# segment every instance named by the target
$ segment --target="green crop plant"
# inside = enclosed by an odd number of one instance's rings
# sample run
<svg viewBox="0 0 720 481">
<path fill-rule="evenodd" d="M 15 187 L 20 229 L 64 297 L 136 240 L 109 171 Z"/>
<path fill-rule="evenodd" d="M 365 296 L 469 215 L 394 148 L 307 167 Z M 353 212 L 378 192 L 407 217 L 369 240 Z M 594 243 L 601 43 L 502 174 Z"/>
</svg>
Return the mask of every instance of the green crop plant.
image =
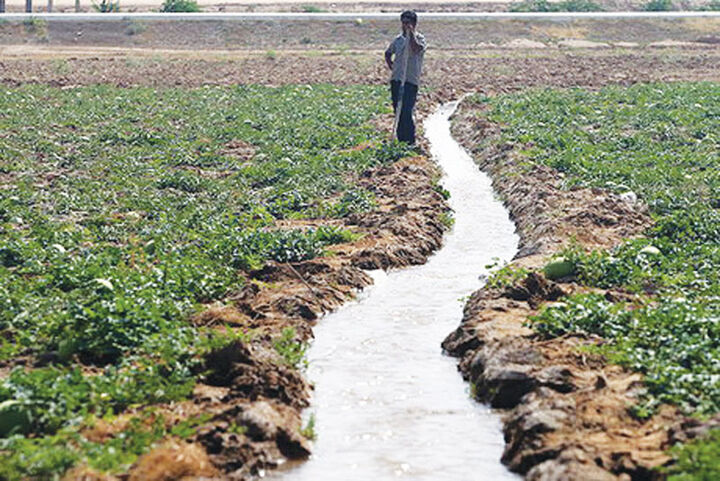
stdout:
<svg viewBox="0 0 720 481">
<path fill-rule="evenodd" d="M 472 101 L 486 105 L 485 116 L 502 127 L 499 137 L 485 142 L 511 143 L 521 147 L 522 163 L 548 165 L 564 174 L 564 187 L 601 187 L 620 194 L 632 191 L 649 207 L 654 222 L 643 237 L 625 241 L 614 249 L 587 251 L 573 244 L 558 254 L 573 265 L 577 280 L 591 286 L 621 289 L 636 295 L 633 303 L 613 303 L 596 294 L 573 295 L 561 303 L 545 308 L 530 323 L 543 336 L 553 337 L 569 333 L 598 334 L 608 341 L 598 349 L 613 361 L 643 373 L 648 393 L 633 410 L 638 417 L 650 416 L 660 402 L 672 403 L 695 415 L 709 415 L 720 412 L 720 391 L 717 372 L 720 366 L 720 162 L 717 153 L 720 148 L 720 85 L 709 83 L 676 83 L 604 88 L 598 91 L 537 89 L 492 98 L 476 97 Z M 716 438 L 707 449 L 702 441 L 684 451 L 671 479 L 714 479 L 697 473 L 712 472 L 711 451 L 718 448 Z M 689 458 L 701 463 L 691 470 Z"/>
<path fill-rule="evenodd" d="M 315 414 L 311 413 L 308 419 L 306 424 L 301 428 L 300 433 L 302 435 L 306 438 L 312 440 L 316 440 L 317 434 L 315 428 L 316 421 Z"/>
<path fill-rule="evenodd" d="M 650 0 L 641 7 L 645 11 L 670 11 L 674 10 L 674 6 L 672 0 Z"/>
<path fill-rule="evenodd" d="M 499 268 L 491 273 L 488 278 L 486 283 L 486 287 L 495 289 L 504 288 L 510 286 L 527 277 L 529 271 L 524 268 L 515 266 L 512 264 L 508 264 Z M 491 265 L 487 268 L 495 268 L 495 265 Z"/>
<path fill-rule="evenodd" d="M 686 444 L 674 447 L 671 451 L 671 453 L 677 462 L 665 471 L 668 475 L 668 481 L 711 481 L 720 479 L 720 429 L 716 428 L 710 432 L 708 438 L 700 438 Z"/>
<path fill-rule="evenodd" d="M 243 333 L 196 327 L 189 320 L 193 314 L 241 287 L 246 272 L 270 261 L 295 262 L 326 254 L 329 246 L 355 240 L 360 235 L 340 227 L 279 228 L 278 219 L 337 219 L 375 207 L 373 194 L 354 185 L 358 175 L 368 169 L 390 163 L 410 153 L 402 144 L 385 142 L 385 135 L 373 126 L 373 116 L 387 112 L 382 87 L 310 85 L 275 88 L 251 86 L 187 88 L 117 88 L 104 85 L 66 89 L 32 85 L 5 89 L 0 97 L 1 128 L 10 135 L 0 137 L 2 185 L 0 199 L 0 359 L 13 367 L 15 357 L 38 361 L 38 367 L 15 366 L 0 382 L 0 425 L 10 437 L 0 438 L 0 479 L 54 479 L 77 462 L 110 472 L 120 471 L 163 435 L 186 436 L 194 426 L 185 422 L 170 434 L 143 422 L 105 444 L 93 444 L 80 434 L 93 419 L 116 416 L 130 408 L 186 400 L 203 371 L 203 355 L 233 342 L 249 342 Z M 301 365 L 305 348 L 285 332 L 276 344 L 289 364 Z"/>
<path fill-rule="evenodd" d="M 306 354 L 309 346 L 306 342 L 298 340 L 296 337 L 296 332 L 294 328 L 285 328 L 281 335 L 273 341 L 273 346 L 279 355 L 283 358 L 284 362 L 291 366 L 298 367 L 307 365 Z"/>
<path fill-rule="evenodd" d="M 302 5 L 301 8 L 303 12 L 308 13 L 323 13 L 328 11 L 316 5 L 312 5 L 306 4 L 308 5 Z"/>
<path fill-rule="evenodd" d="M 199 6 L 195 0 L 165 0 L 162 4 L 160 11 L 163 12 L 185 12 L 194 13 L 202 11 Z"/>
<path fill-rule="evenodd" d="M 96 12 L 103 13 L 116 13 L 120 11 L 120 4 L 119 0 L 100 0 L 99 4 L 94 1 L 92 3 L 92 7 Z"/>
</svg>

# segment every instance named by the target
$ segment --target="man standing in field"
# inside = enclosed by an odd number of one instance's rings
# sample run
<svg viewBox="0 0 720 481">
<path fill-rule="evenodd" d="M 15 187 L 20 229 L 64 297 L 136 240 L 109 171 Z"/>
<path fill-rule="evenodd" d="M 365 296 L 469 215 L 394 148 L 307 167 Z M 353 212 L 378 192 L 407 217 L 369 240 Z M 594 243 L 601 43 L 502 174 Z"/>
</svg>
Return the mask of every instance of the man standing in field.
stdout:
<svg viewBox="0 0 720 481">
<path fill-rule="evenodd" d="M 385 60 L 388 67 L 392 72 L 390 81 L 391 87 L 391 96 L 394 110 L 396 113 L 402 94 L 401 109 L 396 133 L 398 141 L 415 144 L 415 127 L 413 119 L 413 111 L 416 100 L 426 45 L 424 36 L 416 31 L 417 21 L 417 14 L 412 11 L 406 11 L 401 14 L 402 32 L 389 45 L 385 53 Z"/>
</svg>

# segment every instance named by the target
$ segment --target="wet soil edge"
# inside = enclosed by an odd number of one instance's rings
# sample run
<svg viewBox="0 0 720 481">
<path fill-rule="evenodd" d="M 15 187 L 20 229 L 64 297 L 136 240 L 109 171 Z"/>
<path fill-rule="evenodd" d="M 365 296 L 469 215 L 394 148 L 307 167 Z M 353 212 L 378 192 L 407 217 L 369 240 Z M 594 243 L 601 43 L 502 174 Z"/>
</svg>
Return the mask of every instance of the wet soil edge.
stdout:
<svg viewBox="0 0 720 481">
<path fill-rule="evenodd" d="M 209 306 L 191 319 L 199 325 L 253 332 L 250 342 L 237 342 L 207 356 L 203 368 L 204 374 L 188 401 L 153 407 L 169 425 L 202 415 L 208 418 L 187 441 L 169 438 L 137 461 L 126 474 L 116 477 L 100 474 L 82 465 L 66 473 L 65 480 L 108 480 L 123 479 L 143 481 L 174 479 L 253 479 L 290 461 L 305 459 L 313 451 L 308 431 L 303 431 L 301 413 L 310 403 L 312 388 L 300 367 L 289 365 L 276 351 L 273 344 L 291 327 L 297 340 L 307 342 L 313 337 L 312 328 L 323 315 L 352 300 L 359 291 L 373 282 L 366 270 L 399 268 L 424 263 L 442 244 L 449 207 L 436 183 L 440 175 L 439 168 L 423 153 L 363 172 L 353 183 L 374 193 L 376 205 L 370 212 L 352 215 L 340 221 L 330 221 L 362 235 L 358 241 L 329 247 L 330 255 L 296 263 L 269 262 L 261 269 L 246 273 L 243 287 L 228 298 Z M 113 424 L 102 424 L 86 430 L 85 435 L 98 441 L 106 440 L 123 430 L 129 411 Z M 327 220 L 279 221 L 278 228 L 324 224 Z M 384 116 L 376 121 L 382 130 L 391 119 Z"/>
<path fill-rule="evenodd" d="M 611 193 L 598 189 L 561 190 L 561 174 L 543 166 L 523 166 L 519 146 L 497 144 L 487 141 L 498 136 L 498 129 L 480 116 L 482 105 L 463 101 L 453 120 L 453 135 L 493 179 L 493 187 L 504 202 L 517 226 L 521 241 L 513 266 L 527 269 L 532 272 L 518 281 L 499 288 L 482 288 L 474 293 L 466 305 L 461 326 L 443 342 L 444 350 L 459 358 L 459 368 L 478 399 L 503 410 L 504 433 L 506 445 L 502 460 L 511 470 L 523 474 L 527 480 L 655 480 L 663 477 L 655 468 L 671 461 L 665 451 L 682 430 L 683 416 L 673 407 L 665 406 L 651 419 L 643 421 L 633 418 L 629 410 L 643 390 L 642 377 L 588 353 L 586 347 L 604 342 L 600 338 L 573 336 L 542 340 L 524 323 L 543 303 L 556 301 L 564 296 L 588 289 L 571 282 L 555 283 L 533 272 L 574 237 L 585 247 L 609 248 L 629 237 L 640 235 L 651 221 L 643 204 L 632 204 Z M 624 294 L 619 292 L 599 291 L 611 300 Z"/>
</svg>

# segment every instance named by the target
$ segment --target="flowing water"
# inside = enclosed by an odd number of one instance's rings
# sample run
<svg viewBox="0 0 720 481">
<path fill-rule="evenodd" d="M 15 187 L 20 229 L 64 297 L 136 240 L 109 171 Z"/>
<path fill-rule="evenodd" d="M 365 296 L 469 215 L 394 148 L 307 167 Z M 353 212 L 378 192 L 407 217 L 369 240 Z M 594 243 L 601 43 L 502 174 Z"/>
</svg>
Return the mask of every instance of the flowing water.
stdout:
<svg viewBox="0 0 720 481">
<path fill-rule="evenodd" d="M 323 318 L 315 329 L 315 338 L 309 353 L 309 378 L 316 385 L 312 407 L 317 438 L 312 459 L 280 475 L 287 481 L 308 480 L 377 481 L 402 477 L 414 480 L 489 480 L 518 479 L 499 462 L 503 446 L 499 416 L 470 398 L 467 385 L 456 370 L 456 360 L 442 354 L 440 344 L 446 335 L 457 327 L 462 317 L 462 299 L 481 286 L 480 276 L 492 259 L 510 260 L 516 251 L 517 243 L 513 225 L 501 203 L 494 198 L 489 178 L 480 171 L 469 156 L 451 137 L 448 120 L 457 103 L 442 105 L 425 123 L 425 133 L 431 144 L 432 154 L 444 171 L 443 185 L 451 194 L 450 203 L 455 212 L 455 225 L 442 247 L 425 265 L 384 273 L 374 272 L 375 284 L 362 293 L 359 300 Z"/>
</svg>

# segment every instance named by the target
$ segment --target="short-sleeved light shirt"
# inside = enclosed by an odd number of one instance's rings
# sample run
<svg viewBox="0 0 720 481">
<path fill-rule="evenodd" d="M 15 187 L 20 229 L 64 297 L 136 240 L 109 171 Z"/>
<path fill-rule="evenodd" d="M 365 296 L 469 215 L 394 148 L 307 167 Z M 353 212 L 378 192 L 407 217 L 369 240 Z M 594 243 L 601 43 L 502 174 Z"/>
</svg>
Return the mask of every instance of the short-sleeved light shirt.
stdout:
<svg viewBox="0 0 720 481">
<path fill-rule="evenodd" d="M 407 69 L 405 77 L 405 81 L 419 86 L 423 60 L 426 49 L 426 41 L 424 37 L 421 33 L 416 32 L 415 36 L 417 42 L 421 47 L 421 51 L 415 52 L 409 46 L 409 39 L 401 34 L 396 37 L 389 45 L 386 52 L 395 55 L 391 76 L 391 80 L 402 81 L 406 50 L 409 55 L 407 59 Z"/>
</svg>

